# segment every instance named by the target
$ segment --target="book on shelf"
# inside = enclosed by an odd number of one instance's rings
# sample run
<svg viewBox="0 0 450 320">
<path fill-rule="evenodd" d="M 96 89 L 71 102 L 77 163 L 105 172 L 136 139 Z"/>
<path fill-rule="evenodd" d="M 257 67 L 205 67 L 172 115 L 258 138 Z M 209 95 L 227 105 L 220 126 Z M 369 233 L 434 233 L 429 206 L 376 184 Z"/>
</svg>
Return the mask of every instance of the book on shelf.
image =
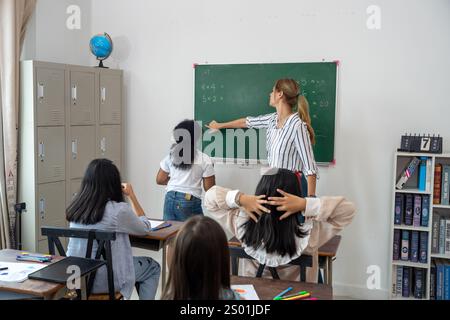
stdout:
<svg viewBox="0 0 450 320">
<path fill-rule="evenodd" d="M 422 202 L 422 197 L 419 195 L 414 195 L 414 202 L 413 221 L 413 226 L 416 227 L 420 227 L 421 225 L 421 220 Z"/>
<path fill-rule="evenodd" d="M 442 173 L 442 165 L 440 164 L 436 164 L 435 167 L 434 181 L 433 198 L 433 204 L 440 204 L 441 202 L 441 193 Z"/>
<path fill-rule="evenodd" d="M 442 168 L 441 188 L 441 205 L 449 205 L 449 193 L 450 173 L 450 166 L 446 165 L 443 165 Z"/>
<path fill-rule="evenodd" d="M 396 186 L 397 189 L 402 189 L 405 184 L 413 174 L 418 166 L 419 166 L 420 160 L 418 157 L 413 157 L 413 158 L 403 171 L 400 177 L 397 181 Z"/>
<path fill-rule="evenodd" d="M 432 236 L 431 249 L 431 253 L 439 253 L 439 239 L 440 221 L 440 217 L 439 215 L 434 213 L 433 215 L 432 226 Z"/>
<path fill-rule="evenodd" d="M 428 191 L 432 190 L 432 186 L 431 184 L 433 172 L 432 171 L 433 168 L 432 163 L 432 158 L 427 158 L 426 165 L 426 184 L 425 189 Z"/>
<path fill-rule="evenodd" d="M 419 262 L 422 263 L 427 263 L 428 261 L 428 232 L 425 232 L 423 231 L 419 233 Z"/>
<path fill-rule="evenodd" d="M 406 261 L 410 260 L 409 259 L 409 231 L 407 230 L 402 230 L 401 250 L 401 260 Z"/>
<path fill-rule="evenodd" d="M 439 220 L 439 227 L 440 225 L 439 232 L 439 254 L 445 254 L 445 240 L 446 224 L 446 220 L 444 217 L 440 217 Z"/>
<path fill-rule="evenodd" d="M 394 224 L 399 225 L 401 224 L 403 220 L 403 216 L 404 198 L 404 194 L 400 194 L 400 193 L 395 195 L 395 207 Z"/>
<path fill-rule="evenodd" d="M 428 227 L 429 220 L 430 204 L 430 197 L 427 195 L 423 195 L 422 198 L 422 209 L 421 222 L 421 226 L 426 227 Z"/>
<path fill-rule="evenodd" d="M 404 266 L 403 268 L 403 272 L 402 291 L 402 297 L 410 297 L 411 276 L 411 268 L 409 267 Z"/>
<path fill-rule="evenodd" d="M 430 268 L 430 290 L 429 292 L 430 296 L 430 300 L 436 300 L 436 265 L 434 261 L 435 260 L 432 260 Z"/>
<path fill-rule="evenodd" d="M 425 270 L 420 268 L 414 268 L 414 298 L 418 299 L 422 299 L 424 298 L 425 278 Z"/>
<path fill-rule="evenodd" d="M 435 259 L 436 269 L 436 292 L 435 297 L 436 295 L 436 300 L 443 300 L 444 278 L 444 267 L 443 260 L 439 259 Z"/>
<path fill-rule="evenodd" d="M 394 230 L 393 249 L 393 260 L 400 260 L 400 253 L 401 235 L 401 230 L 397 229 Z"/>
<path fill-rule="evenodd" d="M 404 224 L 407 225 L 411 225 L 413 224 L 413 220 L 414 200 L 414 196 L 411 194 L 406 194 L 405 199 L 405 205 Z"/>
<path fill-rule="evenodd" d="M 419 259 L 419 232 L 417 231 L 412 231 L 411 233 L 410 252 L 410 261 L 413 262 L 417 263 Z"/>
<path fill-rule="evenodd" d="M 445 238 L 444 248 L 444 252 L 445 254 L 450 256 L 450 219 L 447 218 L 445 221 L 446 221 Z"/>
<path fill-rule="evenodd" d="M 403 266 L 397 266 L 396 269 L 397 272 L 396 273 L 397 280 L 396 283 L 396 294 L 397 296 L 401 296 L 403 291 L 402 289 L 403 283 Z"/>
<path fill-rule="evenodd" d="M 427 168 L 426 165 L 428 157 L 419 157 L 420 161 L 419 165 L 418 180 L 418 189 L 422 191 L 425 191 L 426 189 L 426 172 Z"/>
<path fill-rule="evenodd" d="M 443 299 L 446 300 L 450 300 L 450 265 L 446 260 L 444 263 L 444 280 Z"/>
</svg>

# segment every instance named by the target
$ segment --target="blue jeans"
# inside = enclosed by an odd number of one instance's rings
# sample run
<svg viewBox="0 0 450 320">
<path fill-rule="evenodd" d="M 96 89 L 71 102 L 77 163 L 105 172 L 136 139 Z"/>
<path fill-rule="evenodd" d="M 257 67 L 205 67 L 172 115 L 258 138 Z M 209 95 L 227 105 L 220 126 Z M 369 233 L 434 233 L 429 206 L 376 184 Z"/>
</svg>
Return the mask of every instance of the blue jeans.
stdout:
<svg viewBox="0 0 450 320">
<path fill-rule="evenodd" d="M 157 290 L 159 282 L 160 274 L 160 265 L 156 261 L 149 257 L 133 257 L 134 266 L 135 272 L 135 286 L 137 290 L 140 300 L 154 300 Z"/>
<path fill-rule="evenodd" d="M 186 194 L 181 192 L 173 191 L 169 191 L 165 197 L 164 209 L 163 218 L 165 220 L 184 221 L 193 216 L 199 214 L 203 215 L 203 211 L 201 205 L 201 199 L 193 196 L 192 195 L 190 201 L 185 198 Z"/>
</svg>

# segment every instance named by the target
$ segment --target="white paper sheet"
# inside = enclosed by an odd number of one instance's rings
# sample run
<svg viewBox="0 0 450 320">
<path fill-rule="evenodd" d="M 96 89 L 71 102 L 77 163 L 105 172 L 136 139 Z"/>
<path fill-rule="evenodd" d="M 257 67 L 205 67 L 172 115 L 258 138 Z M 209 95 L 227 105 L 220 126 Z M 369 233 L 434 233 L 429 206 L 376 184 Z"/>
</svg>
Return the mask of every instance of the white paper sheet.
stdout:
<svg viewBox="0 0 450 320">
<path fill-rule="evenodd" d="M 260 299 L 255 290 L 253 285 L 230 285 L 231 289 L 235 291 L 245 300 L 260 300 Z"/>
<path fill-rule="evenodd" d="M 28 279 L 28 275 L 43 268 L 47 266 L 46 264 L 21 263 L 16 263 L 0 262 L 0 269 L 8 266 L 8 270 L 0 271 L 0 281 L 11 282 L 22 282 Z"/>
<path fill-rule="evenodd" d="M 151 228 L 153 229 L 159 226 L 165 222 L 165 221 L 154 220 L 148 219 L 148 220 L 151 224 Z"/>
</svg>

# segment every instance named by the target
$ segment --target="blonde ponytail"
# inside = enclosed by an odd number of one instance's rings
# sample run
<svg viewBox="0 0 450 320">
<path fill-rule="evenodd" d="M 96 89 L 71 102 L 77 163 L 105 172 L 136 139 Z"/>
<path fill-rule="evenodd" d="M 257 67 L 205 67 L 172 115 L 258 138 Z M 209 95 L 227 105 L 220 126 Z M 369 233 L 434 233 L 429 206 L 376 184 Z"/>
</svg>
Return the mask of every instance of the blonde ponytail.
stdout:
<svg viewBox="0 0 450 320">
<path fill-rule="evenodd" d="M 298 98 L 298 114 L 301 120 L 306 123 L 311 142 L 312 145 L 314 145 L 316 141 L 315 140 L 315 135 L 314 130 L 311 124 L 311 120 L 309 112 L 309 104 L 306 98 L 302 95 L 301 94 Z"/>
</svg>

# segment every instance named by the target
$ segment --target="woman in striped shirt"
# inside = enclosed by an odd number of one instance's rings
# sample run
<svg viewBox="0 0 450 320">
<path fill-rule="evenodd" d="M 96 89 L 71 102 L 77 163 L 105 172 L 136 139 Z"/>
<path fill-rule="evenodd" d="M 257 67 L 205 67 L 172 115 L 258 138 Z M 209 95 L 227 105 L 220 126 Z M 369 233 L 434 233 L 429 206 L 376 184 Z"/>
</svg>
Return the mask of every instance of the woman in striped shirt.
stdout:
<svg viewBox="0 0 450 320">
<path fill-rule="evenodd" d="M 267 141 L 268 163 L 270 167 L 287 169 L 296 172 L 302 172 L 307 178 L 307 193 L 303 192 L 306 186 L 302 185 L 303 190 L 302 194 L 309 197 L 315 196 L 316 184 L 317 166 L 314 157 L 312 146 L 315 142 L 315 138 L 314 131 L 311 125 L 308 102 L 304 96 L 300 94 L 300 88 L 296 81 L 292 79 L 281 79 L 276 82 L 270 95 L 270 105 L 276 109 L 275 113 L 253 117 L 248 117 L 225 123 L 219 123 L 213 120 L 207 127 L 211 129 L 240 128 L 246 128 L 267 129 Z"/>
</svg>

